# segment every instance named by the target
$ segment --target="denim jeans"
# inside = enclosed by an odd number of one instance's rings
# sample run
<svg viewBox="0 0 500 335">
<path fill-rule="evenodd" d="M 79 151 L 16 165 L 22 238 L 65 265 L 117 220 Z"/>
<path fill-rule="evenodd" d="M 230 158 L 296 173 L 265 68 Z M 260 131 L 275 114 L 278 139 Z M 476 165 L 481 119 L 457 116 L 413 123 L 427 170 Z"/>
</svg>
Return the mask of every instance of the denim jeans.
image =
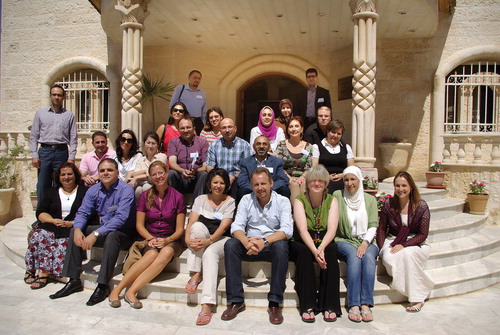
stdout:
<svg viewBox="0 0 500 335">
<path fill-rule="evenodd" d="M 57 171 L 61 164 L 68 160 L 68 148 L 60 148 L 40 147 L 38 151 L 40 162 L 40 167 L 38 170 L 38 177 L 37 188 L 38 204 L 40 204 L 46 190 L 53 186 L 53 175 L 55 171 Z"/>
<path fill-rule="evenodd" d="M 337 243 L 339 259 L 347 264 L 347 295 L 348 307 L 355 306 L 360 306 L 365 304 L 371 307 L 374 305 L 374 286 L 376 270 L 376 261 L 379 251 L 378 247 L 374 244 L 370 244 L 362 258 L 356 257 L 357 248 L 350 243 L 338 241 Z"/>
<path fill-rule="evenodd" d="M 272 263 L 272 270 L 270 288 L 268 295 L 268 301 L 282 304 L 284 291 L 286 287 L 286 275 L 288 268 L 288 242 L 285 240 L 279 240 L 266 247 L 258 255 L 247 255 L 247 250 L 237 238 L 231 238 L 225 244 L 224 249 L 226 276 L 226 281 L 227 301 L 233 303 L 240 303 L 244 302 L 244 295 L 241 270 L 242 268 L 241 261 L 266 261 Z"/>
</svg>

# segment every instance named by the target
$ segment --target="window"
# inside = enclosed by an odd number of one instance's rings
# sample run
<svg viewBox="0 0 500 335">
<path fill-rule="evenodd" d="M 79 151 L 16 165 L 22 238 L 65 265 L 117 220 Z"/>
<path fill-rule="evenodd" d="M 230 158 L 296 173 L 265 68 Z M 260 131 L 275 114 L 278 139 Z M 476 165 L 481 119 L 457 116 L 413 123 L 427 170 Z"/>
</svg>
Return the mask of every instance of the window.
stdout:
<svg viewBox="0 0 500 335">
<path fill-rule="evenodd" d="M 56 83 L 64 87 L 66 91 L 65 108 L 74 113 L 77 121 L 77 129 L 79 133 L 90 133 L 98 130 L 105 131 L 109 131 L 109 81 L 100 73 L 95 70 L 89 69 L 84 69 L 72 73 L 64 77 Z"/>
<path fill-rule="evenodd" d="M 500 132 L 500 69 L 495 62 L 488 62 L 476 62 L 458 66 L 446 78 L 445 109 L 445 133 L 467 133 Z"/>
</svg>

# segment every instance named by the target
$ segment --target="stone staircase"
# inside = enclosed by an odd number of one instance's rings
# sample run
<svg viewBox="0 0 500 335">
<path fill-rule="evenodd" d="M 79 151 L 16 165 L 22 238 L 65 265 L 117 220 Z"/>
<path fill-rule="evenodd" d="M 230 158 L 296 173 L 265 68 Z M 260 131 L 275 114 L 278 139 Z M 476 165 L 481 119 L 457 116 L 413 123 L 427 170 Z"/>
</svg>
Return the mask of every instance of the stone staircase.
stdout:
<svg viewBox="0 0 500 335">
<path fill-rule="evenodd" d="M 427 201 L 431 211 L 430 233 L 428 239 L 432 250 L 427 266 L 428 272 L 435 282 L 435 287 L 431 294 L 431 298 L 449 296 L 477 290 L 496 283 L 500 281 L 500 225 L 486 225 L 486 215 L 472 215 L 463 213 L 464 200 L 446 198 L 447 190 L 431 190 L 420 186 L 421 195 Z M 158 277 L 139 292 L 140 297 L 193 304 L 200 302 L 202 282 L 196 294 L 189 295 L 184 292 L 184 287 L 189 278 L 186 268 L 186 251 L 179 258 L 170 263 Z M 270 263 L 259 262 L 253 263 L 243 262 L 243 273 L 246 305 L 267 307 L 268 280 L 271 269 Z M 30 224 L 35 220 L 33 212 L 33 216 L 16 219 L 7 224 L 0 233 L 1 245 L 10 259 L 24 268 L 24 256 L 27 244 L 26 237 Z M 375 304 L 406 301 L 405 297 L 390 289 L 389 284 L 391 280 L 379 260 L 375 288 Z M 95 288 L 101 250 L 95 247 L 89 254 L 89 261 L 85 263 L 82 277 L 85 287 L 91 289 Z M 294 288 L 293 276 L 295 271 L 294 263 L 289 263 L 284 302 L 284 307 L 295 307 L 299 303 Z M 222 260 L 219 267 L 220 282 L 218 288 L 219 304 L 226 304 L 224 260 Z M 346 292 L 345 283 L 346 269 L 344 263 L 340 263 L 341 277 L 341 300 L 344 305 Z M 381 192 L 392 193 L 392 184 L 380 183 Z M 123 276 L 119 273 L 122 267 L 118 268 L 112 281 L 115 285 Z M 118 262 L 122 262 L 127 252 L 123 251 Z"/>
</svg>

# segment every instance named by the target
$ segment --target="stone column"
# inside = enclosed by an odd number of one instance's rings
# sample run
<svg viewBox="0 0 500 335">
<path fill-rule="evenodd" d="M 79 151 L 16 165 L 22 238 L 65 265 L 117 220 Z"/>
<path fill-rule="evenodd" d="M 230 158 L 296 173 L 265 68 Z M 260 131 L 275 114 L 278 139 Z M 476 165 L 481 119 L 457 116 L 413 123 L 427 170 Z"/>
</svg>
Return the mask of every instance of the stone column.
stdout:
<svg viewBox="0 0 500 335">
<path fill-rule="evenodd" d="M 376 21 L 378 17 L 375 7 L 374 0 L 350 0 L 350 6 L 352 14 L 352 19 L 354 23 L 353 52 L 353 108 L 352 124 L 353 130 L 352 144 L 354 153 L 356 157 L 356 164 L 362 167 L 373 167 L 376 159 L 374 154 L 375 142 L 375 99 L 376 93 L 375 89 L 376 61 Z"/>
<path fill-rule="evenodd" d="M 131 129 L 135 132 L 139 139 L 141 138 L 142 111 L 141 99 L 143 59 L 143 37 L 144 21 L 148 14 L 147 10 L 147 6 L 150 0 L 117 0 L 116 10 L 122 13 L 121 27 L 123 31 L 122 38 L 122 99 L 121 122 L 121 129 Z"/>
</svg>

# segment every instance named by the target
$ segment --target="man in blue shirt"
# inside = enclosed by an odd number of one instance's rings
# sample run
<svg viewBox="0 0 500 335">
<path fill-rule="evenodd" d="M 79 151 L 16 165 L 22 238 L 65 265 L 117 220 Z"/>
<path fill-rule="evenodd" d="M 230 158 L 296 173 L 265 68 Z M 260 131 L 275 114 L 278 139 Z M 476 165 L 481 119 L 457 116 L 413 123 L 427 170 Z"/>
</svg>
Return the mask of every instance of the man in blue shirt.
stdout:
<svg viewBox="0 0 500 335">
<path fill-rule="evenodd" d="M 110 158 L 105 158 L 99 163 L 98 170 L 100 183 L 95 184 L 88 190 L 76 215 L 71 232 L 62 275 L 69 278 L 69 282 L 60 290 L 49 297 L 53 299 L 61 298 L 83 290 L 83 286 L 80 279 L 82 268 L 82 259 L 83 251 L 89 250 L 95 245 L 103 248 L 103 253 L 100 270 L 97 279 L 98 286 L 86 304 L 92 306 L 104 300 L 109 294 L 108 284 L 113 275 L 113 271 L 120 251 L 129 248 L 135 238 L 135 204 L 134 191 L 132 187 L 118 178 L 119 174 L 116 161 Z M 95 211 L 99 216 L 100 224 L 90 226 L 89 222 Z"/>
<path fill-rule="evenodd" d="M 269 303 L 268 307 L 269 319 L 272 324 L 280 324 L 284 321 L 279 304 L 283 302 L 283 296 L 286 286 L 285 281 L 288 268 L 288 240 L 293 234 L 293 221 L 291 213 L 291 205 L 289 199 L 278 194 L 272 190 L 273 182 L 272 177 L 268 169 L 264 167 L 258 167 L 251 175 L 253 193 L 244 196 L 238 206 L 236 217 L 231 226 L 232 238 L 226 242 L 224 249 L 226 276 L 226 284 L 227 300 L 230 305 L 221 316 L 222 320 L 230 320 L 235 318 L 237 314 L 245 309 L 241 261 L 267 261 L 272 263 L 272 271 L 268 299 Z"/>
</svg>

